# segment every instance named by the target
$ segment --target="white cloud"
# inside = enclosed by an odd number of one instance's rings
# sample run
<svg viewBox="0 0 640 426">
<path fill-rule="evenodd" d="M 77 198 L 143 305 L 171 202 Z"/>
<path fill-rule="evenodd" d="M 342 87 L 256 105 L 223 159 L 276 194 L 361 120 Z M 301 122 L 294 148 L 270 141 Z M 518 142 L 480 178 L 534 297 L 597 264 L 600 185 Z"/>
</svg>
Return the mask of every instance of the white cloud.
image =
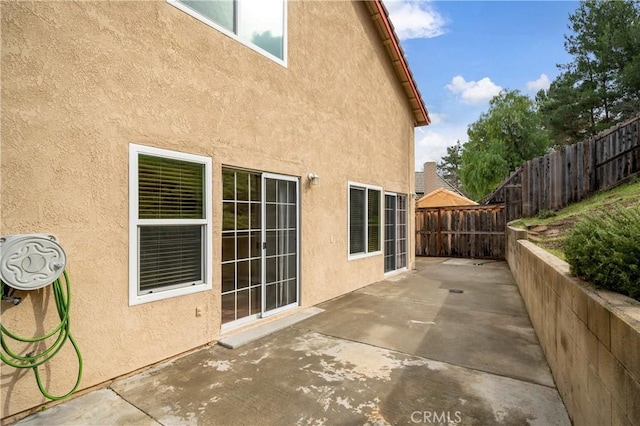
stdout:
<svg viewBox="0 0 640 426">
<path fill-rule="evenodd" d="M 432 125 L 436 125 L 441 124 L 445 122 L 447 118 L 445 114 L 430 112 L 429 111 L 430 124 Z"/>
<path fill-rule="evenodd" d="M 448 124 L 436 125 L 432 123 L 429 127 L 416 129 L 415 136 L 415 171 L 421 171 L 425 162 L 431 161 L 440 162 L 441 158 L 447 154 L 446 148 L 453 145 L 459 140 L 463 143 L 468 140 L 466 124 L 446 125 Z M 433 116 L 432 112 L 429 116 Z"/>
<path fill-rule="evenodd" d="M 459 94 L 463 102 L 472 105 L 479 105 L 487 102 L 502 91 L 502 87 L 492 82 L 490 78 L 486 77 L 478 81 L 467 81 L 461 76 L 454 76 L 450 84 L 444 86 L 450 91 L 455 94 Z"/>
<path fill-rule="evenodd" d="M 538 79 L 531 81 L 527 82 L 526 85 L 528 91 L 537 93 L 540 90 L 548 90 L 550 86 L 551 82 L 546 74 L 542 73 Z"/>
<path fill-rule="evenodd" d="M 400 40 L 423 38 L 431 38 L 439 36 L 445 33 L 446 20 L 442 17 L 428 1 L 394 0 L 385 0 L 384 3 L 387 8 L 396 33 Z"/>
</svg>

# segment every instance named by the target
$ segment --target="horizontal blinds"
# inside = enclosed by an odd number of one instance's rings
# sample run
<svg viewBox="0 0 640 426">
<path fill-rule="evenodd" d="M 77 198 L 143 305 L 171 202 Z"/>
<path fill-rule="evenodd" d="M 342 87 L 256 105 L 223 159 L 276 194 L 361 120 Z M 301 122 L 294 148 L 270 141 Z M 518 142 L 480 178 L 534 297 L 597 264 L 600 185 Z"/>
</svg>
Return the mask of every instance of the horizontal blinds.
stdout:
<svg viewBox="0 0 640 426">
<path fill-rule="evenodd" d="M 365 225 L 364 221 L 366 204 L 365 203 L 365 190 L 360 188 L 349 188 L 349 214 L 350 218 L 349 225 L 349 250 L 350 254 L 361 253 L 365 252 Z"/>
<path fill-rule="evenodd" d="M 368 252 L 372 252 L 379 251 L 381 246 L 380 236 L 380 229 L 381 217 L 380 206 L 381 192 L 377 190 L 368 189 L 368 207 L 367 212 L 368 234 Z"/>
<path fill-rule="evenodd" d="M 186 285 L 204 282 L 203 271 L 203 225 L 157 226 L 139 226 L 139 289 L 141 293 L 147 293 L 156 289 L 179 285 Z"/>
<path fill-rule="evenodd" d="M 139 213 L 139 219 L 204 219 L 204 164 L 140 154 L 138 159 Z"/>
</svg>

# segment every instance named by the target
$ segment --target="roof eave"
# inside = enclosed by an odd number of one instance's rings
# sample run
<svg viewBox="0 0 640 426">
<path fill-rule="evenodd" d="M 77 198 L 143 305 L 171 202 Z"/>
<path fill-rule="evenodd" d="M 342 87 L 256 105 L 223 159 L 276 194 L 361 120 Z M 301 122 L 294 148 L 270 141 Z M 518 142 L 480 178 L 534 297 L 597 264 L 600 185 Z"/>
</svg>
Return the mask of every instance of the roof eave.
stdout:
<svg viewBox="0 0 640 426">
<path fill-rule="evenodd" d="M 365 1 L 372 15 L 374 21 L 387 51 L 390 56 L 392 63 L 408 99 L 414 118 L 414 127 L 426 126 L 430 124 L 430 120 L 428 112 L 407 61 L 393 26 L 389 18 L 388 11 L 381 0 L 374 0 L 370 1 Z"/>
</svg>

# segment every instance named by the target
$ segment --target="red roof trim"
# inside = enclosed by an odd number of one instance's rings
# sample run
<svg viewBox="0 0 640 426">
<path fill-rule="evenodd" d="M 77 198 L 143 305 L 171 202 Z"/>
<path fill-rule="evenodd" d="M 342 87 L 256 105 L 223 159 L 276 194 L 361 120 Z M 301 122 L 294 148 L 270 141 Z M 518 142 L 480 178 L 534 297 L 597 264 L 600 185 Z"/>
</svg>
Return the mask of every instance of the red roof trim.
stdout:
<svg viewBox="0 0 640 426">
<path fill-rule="evenodd" d="M 382 21 L 383 27 L 392 43 L 392 48 L 400 63 L 411 89 L 411 91 L 420 109 L 420 119 L 416 119 L 416 125 L 421 126 L 430 124 L 430 120 L 427 108 L 424 104 L 422 97 L 409 67 L 403 50 L 401 46 L 392 24 L 389 18 L 388 11 L 381 0 L 373 0 L 376 10 Z"/>
</svg>

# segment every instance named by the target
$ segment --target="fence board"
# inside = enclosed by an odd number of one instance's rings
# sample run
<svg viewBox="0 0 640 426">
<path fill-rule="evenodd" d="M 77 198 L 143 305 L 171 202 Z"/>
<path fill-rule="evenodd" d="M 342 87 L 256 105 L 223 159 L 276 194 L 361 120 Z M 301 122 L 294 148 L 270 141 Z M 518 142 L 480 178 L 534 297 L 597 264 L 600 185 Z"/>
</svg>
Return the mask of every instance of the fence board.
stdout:
<svg viewBox="0 0 640 426">
<path fill-rule="evenodd" d="M 466 206 L 431 208 L 420 208 L 416 210 L 416 256 L 422 256 L 462 257 L 479 258 L 504 259 L 506 222 L 504 206 L 481 206 Z"/>
<path fill-rule="evenodd" d="M 526 162 L 507 179 L 491 194 L 483 200 L 481 204 L 492 205 L 504 204 L 507 208 L 506 217 L 507 222 L 523 216 L 533 216 L 544 210 L 557 210 L 571 203 L 579 201 L 597 192 L 611 188 L 633 175 L 640 174 L 640 116 L 618 125 L 587 140 L 563 148 L 559 151 Z"/>
</svg>

